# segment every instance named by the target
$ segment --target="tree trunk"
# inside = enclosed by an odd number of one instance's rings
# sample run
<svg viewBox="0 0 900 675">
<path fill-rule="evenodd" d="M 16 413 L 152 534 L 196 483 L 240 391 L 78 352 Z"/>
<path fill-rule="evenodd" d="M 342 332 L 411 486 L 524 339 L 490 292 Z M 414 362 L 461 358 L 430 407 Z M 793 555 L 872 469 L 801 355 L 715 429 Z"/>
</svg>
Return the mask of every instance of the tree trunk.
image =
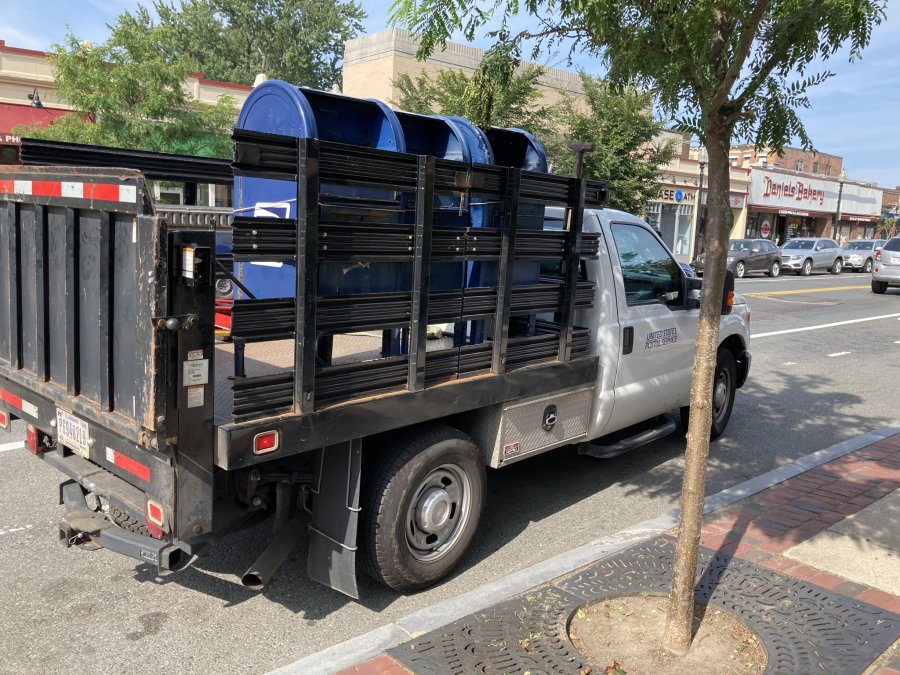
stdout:
<svg viewBox="0 0 900 675">
<path fill-rule="evenodd" d="M 707 133 L 707 147 L 709 158 L 709 185 L 707 205 L 706 254 L 691 392 L 691 410 L 688 431 L 678 533 L 663 645 L 666 650 L 679 657 L 687 654 L 691 645 L 697 558 L 701 531 L 712 414 L 712 394 L 718 344 L 722 297 L 725 277 L 728 240 L 733 222 L 729 199 L 730 184 L 729 167 L 730 130 L 709 123 Z"/>
</svg>

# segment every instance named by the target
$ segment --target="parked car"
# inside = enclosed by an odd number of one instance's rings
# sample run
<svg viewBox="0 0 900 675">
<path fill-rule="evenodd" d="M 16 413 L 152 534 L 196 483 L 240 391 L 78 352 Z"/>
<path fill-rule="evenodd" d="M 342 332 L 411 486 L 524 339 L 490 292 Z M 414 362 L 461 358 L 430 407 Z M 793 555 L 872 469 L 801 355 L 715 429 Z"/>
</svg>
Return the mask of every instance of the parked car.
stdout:
<svg viewBox="0 0 900 675">
<path fill-rule="evenodd" d="M 752 272 L 761 272 L 773 277 L 779 276 L 782 267 L 780 249 L 767 239 L 738 239 L 729 241 L 727 261 L 727 268 L 731 270 L 738 279 Z M 696 273 L 702 275 L 705 262 L 705 255 L 700 255 L 693 265 Z"/>
<path fill-rule="evenodd" d="M 900 237 L 893 237 L 885 243 L 880 251 L 876 251 L 871 285 L 873 293 L 884 294 L 889 287 L 900 287 Z"/>
<path fill-rule="evenodd" d="M 873 269 L 876 251 L 882 248 L 887 241 L 883 239 L 859 239 L 848 242 L 843 248 L 843 266 L 844 270 L 860 271 L 867 273 L 871 273 Z"/>
<path fill-rule="evenodd" d="M 833 274 L 840 274 L 844 266 L 843 251 L 834 239 L 811 237 L 793 238 L 782 246 L 782 268 L 793 271 L 799 275 L 808 276 L 815 270 L 829 271 Z"/>
</svg>

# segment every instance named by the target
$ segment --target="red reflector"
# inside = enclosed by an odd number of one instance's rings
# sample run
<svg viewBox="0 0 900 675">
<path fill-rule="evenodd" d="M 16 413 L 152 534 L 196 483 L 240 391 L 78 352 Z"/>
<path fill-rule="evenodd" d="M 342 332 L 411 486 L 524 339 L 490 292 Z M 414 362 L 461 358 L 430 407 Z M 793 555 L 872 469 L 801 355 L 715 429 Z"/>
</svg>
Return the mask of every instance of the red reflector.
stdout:
<svg viewBox="0 0 900 675">
<path fill-rule="evenodd" d="M 165 517 L 163 508 L 160 504 L 148 498 L 145 507 L 145 523 L 150 534 L 157 539 L 164 537 L 164 531 Z"/>
<path fill-rule="evenodd" d="M 39 443 L 39 433 L 37 429 L 34 425 L 28 424 L 26 432 L 26 447 L 30 453 L 36 455 L 40 452 Z"/>
<path fill-rule="evenodd" d="M 9 418 L 6 412 L 0 410 L 0 428 L 4 429 L 8 429 Z"/>
<path fill-rule="evenodd" d="M 151 476 L 150 468 L 111 448 L 107 447 L 107 460 L 115 465 L 136 476 L 142 480 L 149 483 Z"/>
<path fill-rule="evenodd" d="M 268 431 L 257 434 L 254 438 L 253 443 L 253 450 L 254 454 L 263 454 L 275 451 L 279 446 L 280 435 L 278 431 Z"/>
</svg>

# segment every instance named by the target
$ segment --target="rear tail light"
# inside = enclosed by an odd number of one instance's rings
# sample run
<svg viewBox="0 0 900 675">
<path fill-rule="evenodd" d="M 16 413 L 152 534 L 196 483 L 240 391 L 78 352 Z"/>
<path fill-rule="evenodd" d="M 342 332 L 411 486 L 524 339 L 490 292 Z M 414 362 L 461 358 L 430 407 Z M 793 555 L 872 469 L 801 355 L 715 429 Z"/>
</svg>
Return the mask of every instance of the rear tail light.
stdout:
<svg viewBox="0 0 900 675">
<path fill-rule="evenodd" d="M 37 455 L 45 449 L 39 444 L 40 434 L 38 430 L 34 425 L 28 424 L 26 431 L 26 440 L 25 445 L 27 450 L 32 454 Z"/>
<path fill-rule="evenodd" d="M 162 505 L 152 499 L 148 499 L 145 505 L 145 523 L 151 536 L 160 539 L 164 537 L 165 515 Z"/>
<path fill-rule="evenodd" d="M 279 448 L 280 442 L 280 435 L 277 430 L 273 430 L 260 433 L 253 437 L 253 453 L 257 455 L 270 453 L 275 451 Z"/>
<path fill-rule="evenodd" d="M 4 411 L 0 410 L 0 428 L 4 429 L 4 430 L 8 429 L 9 419 L 8 414 Z"/>
<path fill-rule="evenodd" d="M 880 249 L 875 252 L 875 260 L 876 262 L 880 262 L 881 260 L 881 255 L 882 251 Z"/>
</svg>

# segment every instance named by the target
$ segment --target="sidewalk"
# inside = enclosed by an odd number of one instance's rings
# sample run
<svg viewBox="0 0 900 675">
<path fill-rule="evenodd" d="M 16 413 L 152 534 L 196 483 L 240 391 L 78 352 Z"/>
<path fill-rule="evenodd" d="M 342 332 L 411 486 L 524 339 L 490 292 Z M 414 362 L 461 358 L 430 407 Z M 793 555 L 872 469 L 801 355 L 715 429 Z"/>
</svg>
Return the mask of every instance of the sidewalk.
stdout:
<svg viewBox="0 0 900 675">
<path fill-rule="evenodd" d="M 831 672 L 900 675 L 900 432 L 781 481 L 706 515 L 701 542 L 699 598 L 736 612 L 760 635 L 769 657 L 768 672 Z M 410 629 L 414 639 L 340 672 L 372 675 L 417 672 L 504 672 L 545 671 L 578 673 L 586 667 L 603 673 L 602 664 L 587 664 L 565 633 L 570 615 L 582 604 L 604 596 L 644 590 L 656 593 L 666 592 L 674 528 L 664 536 L 645 541 L 558 579 L 547 578 L 532 590 L 420 636 Z M 615 580 L 621 569 L 626 571 L 630 583 Z M 526 631 L 524 640 L 516 638 L 517 632 Z"/>
</svg>

